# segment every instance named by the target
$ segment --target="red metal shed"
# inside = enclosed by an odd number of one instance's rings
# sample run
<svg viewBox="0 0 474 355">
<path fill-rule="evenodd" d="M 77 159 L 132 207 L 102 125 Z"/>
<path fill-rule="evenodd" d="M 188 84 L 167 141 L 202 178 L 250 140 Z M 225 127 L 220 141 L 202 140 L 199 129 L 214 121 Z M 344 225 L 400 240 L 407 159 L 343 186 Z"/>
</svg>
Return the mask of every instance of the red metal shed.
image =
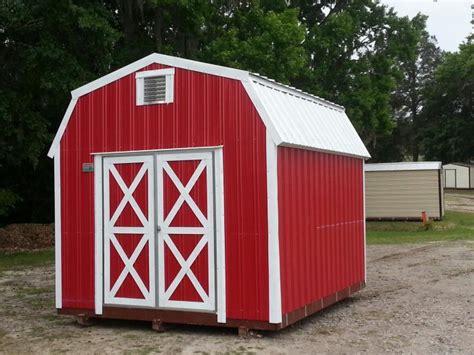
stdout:
<svg viewBox="0 0 474 355">
<path fill-rule="evenodd" d="M 55 175 L 56 261 L 56 306 L 60 313 L 93 317 L 135 319 L 177 323 L 203 324 L 278 330 L 352 294 L 365 285 L 365 235 L 363 163 L 369 154 L 346 115 L 343 107 L 249 72 L 157 54 L 153 54 L 73 91 L 71 101 L 48 155 L 54 158 Z"/>
</svg>

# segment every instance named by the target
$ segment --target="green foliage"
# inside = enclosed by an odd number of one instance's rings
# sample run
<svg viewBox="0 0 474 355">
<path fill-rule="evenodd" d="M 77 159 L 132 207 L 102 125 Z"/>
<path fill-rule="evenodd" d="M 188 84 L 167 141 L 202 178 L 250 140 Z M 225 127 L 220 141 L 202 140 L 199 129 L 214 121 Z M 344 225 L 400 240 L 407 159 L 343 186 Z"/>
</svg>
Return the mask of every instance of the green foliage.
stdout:
<svg viewBox="0 0 474 355">
<path fill-rule="evenodd" d="M 378 141 L 374 151 L 376 157 L 385 161 L 398 161 L 407 159 L 417 161 L 423 152 L 422 139 L 422 130 L 426 119 L 423 110 L 426 103 L 426 90 L 433 84 L 434 72 L 443 59 L 443 55 L 436 42 L 435 38 L 429 35 L 426 31 L 422 31 L 420 39 L 416 46 L 414 54 L 407 57 L 397 63 L 401 75 L 397 79 L 397 87 L 391 98 L 396 126 L 392 134 L 383 137 Z M 425 25 L 425 17 L 419 16 L 413 20 L 418 22 L 422 29 Z"/>
<path fill-rule="evenodd" d="M 2 188 L 0 188 L 0 217 L 3 217 L 8 215 L 9 213 L 15 206 L 20 200 L 20 197 L 12 191 L 8 189 Z"/>
<path fill-rule="evenodd" d="M 310 65 L 300 77 L 297 84 L 308 91 L 338 102 L 346 107 L 349 116 L 367 145 L 374 147 L 378 137 L 391 133 L 394 126 L 391 104 L 391 94 L 396 86 L 396 79 L 399 75 L 397 62 L 413 55 L 423 24 L 417 19 L 399 18 L 391 10 L 371 0 L 356 0 L 351 2 L 343 1 L 338 2 L 327 1 L 320 5 L 302 1 L 302 19 L 312 19 L 305 44 Z"/>
<path fill-rule="evenodd" d="M 0 144 L 0 224 L 15 221 L 51 221 L 53 200 L 52 164 L 45 154 L 67 106 L 70 90 L 152 52 L 159 52 L 257 72 L 346 106 L 348 114 L 376 160 L 399 160 L 407 149 L 392 149 L 418 140 L 419 132 L 405 139 L 411 126 L 420 126 L 414 118 L 406 125 L 400 118 L 410 96 L 408 73 L 415 66 L 423 79 L 417 81 L 416 94 L 425 99 L 423 87 L 429 86 L 431 101 L 426 103 L 427 108 L 422 125 L 434 131 L 437 125 L 444 124 L 439 133 L 424 134 L 427 156 L 440 157 L 446 148 L 439 143 L 446 137 L 451 154 L 461 160 L 460 151 L 470 149 L 467 132 L 472 132 L 472 118 L 472 104 L 457 104 L 459 96 L 466 101 L 473 86 L 460 86 L 473 73 L 460 62 L 472 61 L 468 53 L 446 59 L 458 69 L 450 70 L 448 65 L 437 72 L 436 85 L 428 85 L 424 77 L 433 71 L 434 61 L 429 58 L 434 51 L 429 42 L 423 42 L 425 19 L 420 16 L 413 18 L 400 17 L 376 0 L 294 0 L 289 2 L 284 0 L 110 0 L 101 1 L 5 0 L 0 3 Z M 449 90 L 444 99 L 436 103 L 434 98 Z M 458 78 L 449 83 L 451 74 Z"/>
<path fill-rule="evenodd" d="M 432 86 L 428 88 L 426 93 L 427 99 L 425 110 L 426 120 L 426 128 L 424 134 L 424 142 L 426 149 L 426 158 L 440 160 L 445 162 L 474 160 L 474 141 L 473 137 L 474 125 L 473 103 L 474 99 L 474 37 L 470 37 L 465 43 L 460 46 L 459 52 L 447 54 L 445 60 L 437 69 L 435 73 L 435 79 Z"/>
<path fill-rule="evenodd" d="M 11 219 L 28 220 L 51 220 L 51 202 L 43 208 L 33 209 L 32 206 L 42 207 L 42 201 L 51 201 L 52 189 L 52 173 L 50 163 L 46 160 L 45 153 L 67 105 L 70 90 L 95 78 L 109 71 L 115 41 L 118 37 L 118 33 L 111 25 L 111 16 L 103 5 L 94 1 L 81 1 L 79 5 L 69 1 L 40 0 L 36 1 L 6 0 L 0 4 L 0 94 L 0 165 L 2 169 L 0 176 L 0 185 L 9 191 L 5 202 L 10 208 L 13 204 L 12 196 L 21 196 L 22 202 L 17 198 L 17 217 L 11 215 Z M 0 213 L 0 224 L 5 215 Z"/>
<path fill-rule="evenodd" d="M 262 74 L 283 82 L 287 82 L 302 70 L 305 60 L 304 49 L 301 45 L 305 37 L 304 27 L 299 24 L 297 11 L 287 9 L 279 13 L 271 11 L 267 12 L 258 7 L 250 7 L 249 9 L 237 10 L 232 17 L 228 19 L 225 33 L 208 44 L 199 57 L 203 60 L 214 63 L 248 70 Z"/>
</svg>

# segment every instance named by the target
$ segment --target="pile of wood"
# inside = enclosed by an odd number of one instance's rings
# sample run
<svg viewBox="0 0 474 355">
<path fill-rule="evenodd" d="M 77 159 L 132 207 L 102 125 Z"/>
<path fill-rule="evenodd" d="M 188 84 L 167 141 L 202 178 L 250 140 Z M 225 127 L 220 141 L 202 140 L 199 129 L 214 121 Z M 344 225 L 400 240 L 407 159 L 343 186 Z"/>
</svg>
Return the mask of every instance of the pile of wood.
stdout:
<svg viewBox="0 0 474 355">
<path fill-rule="evenodd" d="M 54 224 L 12 224 L 0 229 L 0 250 L 7 251 L 13 251 L 30 250 L 50 248 L 54 247 Z"/>
</svg>

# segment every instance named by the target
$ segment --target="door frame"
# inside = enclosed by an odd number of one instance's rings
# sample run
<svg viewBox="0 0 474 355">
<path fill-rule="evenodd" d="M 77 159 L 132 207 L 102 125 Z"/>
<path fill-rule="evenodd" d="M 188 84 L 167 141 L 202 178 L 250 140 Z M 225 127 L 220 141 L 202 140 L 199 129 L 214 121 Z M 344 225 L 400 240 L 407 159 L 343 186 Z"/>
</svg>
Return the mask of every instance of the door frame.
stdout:
<svg viewBox="0 0 474 355">
<path fill-rule="evenodd" d="M 102 181 L 104 189 L 103 194 L 104 201 L 108 199 L 110 200 L 110 196 L 107 192 L 110 186 L 110 176 L 114 174 L 112 169 L 121 164 L 126 164 L 143 163 L 142 167 L 133 179 L 135 182 L 140 176 L 140 172 L 144 170 L 144 172 L 135 186 L 139 185 L 147 174 L 147 188 L 149 195 L 147 201 L 148 216 L 146 217 L 142 214 L 143 218 L 147 218 L 149 221 L 141 221 L 144 227 L 116 227 L 111 221 L 107 221 L 107 218 L 111 218 L 107 204 L 103 203 L 103 269 L 104 289 L 103 300 L 104 304 L 111 305 L 143 306 L 154 307 L 156 302 L 155 282 L 156 278 L 154 265 L 156 256 L 155 249 L 156 240 L 155 231 L 156 226 L 155 203 L 150 197 L 156 194 L 155 190 L 154 181 L 155 172 L 154 165 L 153 156 L 148 155 L 134 156 L 108 156 L 103 158 L 102 165 L 103 172 L 107 172 Z M 119 254 L 123 253 L 123 258 L 124 267 L 121 275 L 129 275 L 135 278 L 133 271 L 142 283 L 141 291 L 145 299 L 123 298 L 117 297 L 112 292 L 113 288 L 110 282 L 110 249 L 114 240 L 118 244 L 115 248 Z M 134 268 L 133 263 L 133 255 L 137 252 L 136 259 L 146 247 L 149 251 L 149 259 L 148 263 L 149 271 L 149 286 L 147 291 L 143 291 L 144 284 L 139 275 Z M 114 235 L 119 233 L 130 234 L 143 234 L 131 257 L 127 258 L 124 251 L 118 249 L 120 244 Z M 125 205 L 133 200 L 133 192 L 130 190 L 130 197 L 126 201 L 126 193 L 123 189 Z M 129 189 L 134 185 L 134 181 L 130 186 L 124 186 L 125 189 Z M 119 175 L 114 179 L 117 180 L 120 175 L 117 170 L 114 171 Z M 140 208 L 136 203 L 136 208 L 141 212 Z M 115 283 L 119 282 L 120 276 Z M 130 206 L 135 209 L 134 205 Z M 123 284 L 124 278 L 121 279 Z M 117 213 L 117 209 L 113 214 Z M 105 232 L 109 229 L 109 233 Z M 141 243 L 145 240 L 145 244 Z M 142 245 L 141 249 L 138 248 Z"/>
<path fill-rule="evenodd" d="M 444 169 L 444 187 L 447 188 L 452 188 L 456 189 L 457 187 L 457 169 Z M 448 170 L 449 172 L 454 171 L 454 187 L 446 187 L 448 178 L 447 176 Z"/>
<path fill-rule="evenodd" d="M 158 253 L 158 304 L 160 308 L 167 309 L 214 311 L 216 307 L 215 276 L 216 267 L 215 239 L 216 234 L 214 220 L 215 216 L 214 211 L 215 200 L 214 195 L 214 177 L 213 156 L 212 152 L 201 151 L 199 152 L 182 152 L 178 153 L 170 152 L 157 154 L 155 158 L 156 165 L 157 197 L 157 217 L 156 222 L 160 229 L 158 233 L 157 247 Z M 181 256 L 179 275 L 186 266 L 188 259 L 184 258 L 173 242 L 171 235 L 188 234 L 202 234 L 200 241 L 191 254 L 196 250 L 199 250 L 198 245 L 205 245 L 195 255 L 196 259 L 207 244 L 208 252 L 208 274 L 209 280 L 208 287 L 209 297 L 202 296 L 203 302 L 173 300 L 169 299 L 172 295 L 166 290 L 165 279 L 166 266 L 165 259 L 165 246 L 178 261 Z M 166 174 L 172 180 L 175 187 L 179 189 L 177 184 L 181 184 L 180 196 L 178 200 L 185 196 L 186 190 L 191 191 L 187 187 L 188 182 L 184 184 L 177 175 L 175 175 L 176 183 L 170 173 L 173 169 L 167 164 L 171 162 L 192 161 L 201 161 L 192 174 L 199 177 L 194 182 L 198 180 L 200 176 L 206 175 L 206 182 L 207 216 L 203 216 L 199 206 L 190 198 L 195 205 L 196 210 L 201 213 L 201 219 L 193 207 L 189 205 L 193 212 L 200 221 L 203 227 L 172 227 L 168 225 L 185 202 L 184 197 L 180 206 L 173 216 L 169 210 L 167 217 L 163 215 L 164 193 L 163 179 Z M 193 279 L 189 278 L 198 293 L 198 289 L 194 282 L 204 291 L 200 282 L 197 278 Z M 181 280 L 176 283 L 175 288 L 189 275 L 186 271 L 181 276 Z M 199 166 L 204 166 L 198 176 Z M 176 275 L 172 284 L 178 279 Z M 190 268 L 191 275 L 195 277 Z M 171 247 L 174 246 L 175 252 Z M 211 221 L 202 221 L 202 219 Z"/>
<path fill-rule="evenodd" d="M 211 312 L 217 314 L 217 322 L 222 323 L 226 323 L 226 276 L 225 253 L 224 186 L 224 177 L 223 146 L 211 146 L 209 147 L 190 147 L 175 149 L 137 150 L 133 151 L 113 152 L 102 152 L 92 153 L 94 160 L 94 197 L 95 249 L 94 253 L 95 259 L 95 289 L 94 293 L 95 307 L 95 314 L 99 315 L 103 315 L 104 299 L 104 272 L 103 268 L 104 256 L 104 222 L 103 205 L 104 201 L 103 176 L 103 158 L 113 156 L 142 156 L 144 155 L 153 156 L 154 163 L 153 168 L 156 174 L 157 169 L 156 162 L 156 158 L 160 153 L 203 152 L 211 152 L 213 156 L 214 192 L 214 219 L 215 241 L 215 288 L 216 310 Z M 158 306 L 159 302 L 155 302 L 155 307 L 144 307 L 144 308 L 159 309 L 163 309 Z M 184 311 L 195 312 L 204 312 L 206 311 L 188 309 Z M 157 284 L 158 271 L 156 268 L 155 277 L 155 284 Z M 157 232 L 155 227 L 155 240 L 157 240 Z M 135 308 L 143 308 L 143 307 L 132 306 Z M 155 243 L 155 254 L 157 252 Z"/>
</svg>

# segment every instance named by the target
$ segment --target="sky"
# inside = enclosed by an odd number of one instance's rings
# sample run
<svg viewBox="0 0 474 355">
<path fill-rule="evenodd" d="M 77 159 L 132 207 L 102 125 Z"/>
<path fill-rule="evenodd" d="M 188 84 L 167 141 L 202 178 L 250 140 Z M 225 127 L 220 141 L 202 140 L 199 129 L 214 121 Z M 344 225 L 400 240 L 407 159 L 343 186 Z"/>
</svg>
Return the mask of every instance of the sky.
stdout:
<svg viewBox="0 0 474 355">
<path fill-rule="evenodd" d="M 428 32 L 433 35 L 438 39 L 439 46 L 444 50 L 453 52 L 458 50 L 458 47 L 472 31 L 472 26 L 470 22 L 473 17 L 474 10 L 471 9 L 471 4 L 474 4 L 474 0 L 381 0 L 381 2 L 394 8 L 399 15 L 404 16 L 408 16 L 411 18 L 420 12 L 428 16 L 427 25 Z"/>
</svg>

